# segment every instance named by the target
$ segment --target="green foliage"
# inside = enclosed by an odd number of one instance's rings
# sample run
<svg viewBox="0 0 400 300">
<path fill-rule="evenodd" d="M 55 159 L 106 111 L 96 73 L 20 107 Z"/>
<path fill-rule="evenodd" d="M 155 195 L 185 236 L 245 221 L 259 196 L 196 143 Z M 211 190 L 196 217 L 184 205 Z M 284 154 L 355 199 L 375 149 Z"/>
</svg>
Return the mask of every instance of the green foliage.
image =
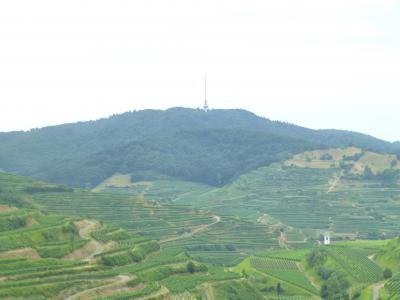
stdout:
<svg viewBox="0 0 400 300">
<path fill-rule="evenodd" d="M 280 282 L 278 282 L 276 286 L 276 292 L 277 296 L 280 296 L 284 291 L 282 287 Z"/>
<path fill-rule="evenodd" d="M 370 167 L 366 166 L 363 173 L 363 179 L 372 180 L 370 179 L 375 179 L 375 175 L 372 171 Z"/>
<path fill-rule="evenodd" d="M 222 283 L 214 285 L 214 289 L 215 299 L 224 300 L 244 299 L 261 300 L 265 299 L 264 296 L 251 285 L 246 281 L 242 281 L 238 282 L 234 281 L 231 281 L 226 283 Z"/>
<path fill-rule="evenodd" d="M 0 232 L 2 231 L 6 231 L 13 230 L 24 227 L 26 226 L 27 220 L 29 215 L 18 215 L 16 216 L 14 215 L 3 217 L 2 218 L 0 214 Z"/>
<path fill-rule="evenodd" d="M 327 253 L 326 252 L 323 248 L 319 247 L 318 248 L 314 248 L 307 256 L 306 259 L 308 266 L 313 267 L 320 264 L 324 262 L 327 257 Z"/>
<path fill-rule="evenodd" d="M 195 267 L 194 263 L 191 261 L 189 263 L 188 261 L 187 267 L 187 271 L 190 273 L 195 273 L 196 270 Z"/>
<path fill-rule="evenodd" d="M 102 242 L 117 241 L 124 241 L 128 239 L 132 238 L 132 235 L 128 232 L 127 231 L 117 227 L 113 227 L 111 226 L 104 229 L 99 230 L 91 233 L 91 236 L 95 239 Z"/>
<path fill-rule="evenodd" d="M 103 298 L 98 298 L 98 300 L 127 300 L 139 298 L 149 295 L 159 290 L 161 286 L 157 283 L 149 283 L 145 288 L 135 291 L 132 292 L 122 293 L 107 297 Z"/>
<path fill-rule="evenodd" d="M 334 272 L 329 277 L 323 284 L 321 288 L 321 298 L 326 299 L 332 299 L 345 300 L 349 299 L 348 288 L 349 288 L 349 284 L 348 282 L 343 275 L 338 272 Z"/>
<path fill-rule="evenodd" d="M 132 263 L 137 263 L 143 260 L 147 255 L 160 249 L 160 247 L 158 243 L 154 241 L 150 241 L 150 242 L 138 245 L 135 249 L 127 251 L 119 252 L 115 254 L 107 255 L 103 255 L 101 258 L 103 264 L 107 266 L 121 266 L 126 265 Z"/>
<path fill-rule="evenodd" d="M 241 277 L 237 274 L 223 271 L 223 269 L 215 267 L 209 267 L 209 274 L 194 274 L 191 276 L 179 275 L 168 277 L 160 282 L 167 287 L 172 293 L 181 293 L 194 288 L 198 285 L 205 282 L 209 282 L 226 280 L 237 279 Z"/>
<path fill-rule="evenodd" d="M 140 278 L 136 278 L 131 280 L 130 279 L 127 283 L 127 286 L 131 287 L 135 287 L 138 286 L 141 282 Z"/>
<path fill-rule="evenodd" d="M 383 276 L 386 280 L 387 279 L 391 278 L 393 274 L 392 275 L 392 270 L 389 268 L 385 268 L 383 272 Z"/>
<path fill-rule="evenodd" d="M 364 156 L 365 152 L 365 150 L 364 150 L 360 152 L 350 156 L 345 156 L 343 157 L 343 161 L 352 161 L 356 162 L 357 161 L 363 156 Z"/>
<path fill-rule="evenodd" d="M 328 267 L 323 266 L 319 266 L 317 270 L 317 273 L 322 280 L 328 280 L 330 276 L 334 273 L 334 269 L 332 269 Z"/>
<path fill-rule="evenodd" d="M 330 246 L 326 248 L 328 253 L 332 257 L 354 278 L 360 282 L 373 282 L 377 281 L 381 279 L 383 275 L 382 269 L 378 265 L 368 258 L 366 253 L 360 250 L 343 247 L 338 247 Z"/>
<path fill-rule="evenodd" d="M 260 257 L 265 257 L 281 259 L 297 261 L 302 261 L 306 256 L 309 252 L 309 249 L 305 248 L 307 249 L 293 250 L 269 250 L 261 252 L 255 254 L 255 256 Z"/>
<path fill-rule="evenodd" d="M 389 143 L 364 135 L 351 132 L 330 130 L 316 131 L 281 122 L 270 121 L 243 110 L 213 110 L 206 113 L 200 110 L 175 108 L 164 111 L 148 110 L 127 113 L 96 121 L 76 123 L 31 130 L 26 132 L 0 133 L 0 165 L 5 170 L 74 186 L 93 187 L 117 172 L 128 174 L 133 172 L 145 175 L 141 179 L 150 179 L 145 176 L 152 173 L 159 178 L 165 175 L 186 180 L 201 182 L 213 185 L 224 185 L 238 175 L 268 164 L 288 158 L 293 154 L 307 150 L 328 147 L 337 147 L 356 146 L 382 152 L 396 152 L 398 148 Z"/>
<path fill-rule="evenodd" d="M 250 259 L 251 266 L 257 270 L 272 276 L 280 280 L 286 281 L 293 285 L 303 289 L 313 294 L 317 294 L 318 292 L 303 273 L 300 271 L 296 262 L 292 260 L 277 259 L 265 258 L 256 258 L 258 257 Z"/>
<path fill-rule="evenodd" d="M 386 282 L 385 287 L 389 292 L 389 293 L 398 297 L 400 297 L 400 280 L 399 276 L 395 276 Z M 398 298 L 393 298 L 396 299 Z"/>
<path fill-rule="evenodd" d="M 71 192 L 74 190 L 71 188 L 60 186 L 32 186 L 25 188 L 25 190 L 28 194 L 42 193 L 51 192 L 51 193 L 58 192 Z"/>
<path fill-rule="evenodd" d="M 87 240 L 83 240 L 76 237 L 74 240 L 73 240 L 66 238 L 64 242 L 53 244 L 49 244 L 46 246 L 36 246 L 35 248 L 39 255 L 43 258 L 51 258 L 49 257 L 58 258 L 62 258 L 75 250 L 80 248 L 84 246 L 87 242 Z"/>
<path fill-rule="evenodd" d="M 326 153 L 324 154 L 319 158 L 322 160 L 333 160 L 332 154 L 331 156 L 329 153 Z"/>
<path fill-rule="evenodd" d="M 365 166 L 364 172 L 362 176 L 363 179 L 368 180 L 381 180 L 386 184 L 390 185 L 396 183 L 400 178 L 400 170 L 390 169 L 386 169 L 381 172 L 379 172 L 376 174 L 373 173 L 371 169 L 367 166 L 366 168 Z"/>
</svg>

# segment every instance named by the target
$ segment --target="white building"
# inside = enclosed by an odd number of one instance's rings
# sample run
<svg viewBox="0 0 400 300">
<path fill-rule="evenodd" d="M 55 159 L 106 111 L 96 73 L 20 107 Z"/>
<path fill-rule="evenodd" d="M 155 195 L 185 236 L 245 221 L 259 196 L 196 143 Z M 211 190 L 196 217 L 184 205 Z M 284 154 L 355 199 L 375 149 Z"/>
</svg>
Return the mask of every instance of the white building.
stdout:
<svg viewBox="0 0 400 300">
<path fill-rule="evenodd" d="M 330 245 L 331 243 L 330 235 L 326 234 L 324 236 L 324 245 Z"/>
</svg>

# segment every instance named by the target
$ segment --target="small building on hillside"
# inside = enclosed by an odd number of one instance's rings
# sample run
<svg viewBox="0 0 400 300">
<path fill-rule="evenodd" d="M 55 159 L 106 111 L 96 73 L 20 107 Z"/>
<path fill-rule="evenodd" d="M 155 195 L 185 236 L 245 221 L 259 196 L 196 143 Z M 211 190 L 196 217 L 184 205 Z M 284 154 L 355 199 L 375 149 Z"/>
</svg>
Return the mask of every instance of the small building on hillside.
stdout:
<svg viewBox="0 0 400 300">
<path fill-rule="evenodd" d="M 329 234 L 325 234 L 324 237 L 324 245 L 330 245 L 331 243 L 330 235 Z"/>
</svg>

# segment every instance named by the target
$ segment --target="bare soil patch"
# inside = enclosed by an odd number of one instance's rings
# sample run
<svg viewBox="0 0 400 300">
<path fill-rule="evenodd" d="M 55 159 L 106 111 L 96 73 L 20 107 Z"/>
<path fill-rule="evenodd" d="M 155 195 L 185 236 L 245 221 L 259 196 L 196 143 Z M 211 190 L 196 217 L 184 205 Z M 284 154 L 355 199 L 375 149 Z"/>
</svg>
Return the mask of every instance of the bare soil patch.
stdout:
<svg viewBox="0 0 400 300">
<path fill-rule="evenodd" d="M 0 258 L 7 258 L 24 257 L 30 259 L 40 259 L 40 257 L 36 250 L 31 248 L 22 248 L 24 249 L 20 249 L 4 252 L 0 253 Z"/>
</svg>

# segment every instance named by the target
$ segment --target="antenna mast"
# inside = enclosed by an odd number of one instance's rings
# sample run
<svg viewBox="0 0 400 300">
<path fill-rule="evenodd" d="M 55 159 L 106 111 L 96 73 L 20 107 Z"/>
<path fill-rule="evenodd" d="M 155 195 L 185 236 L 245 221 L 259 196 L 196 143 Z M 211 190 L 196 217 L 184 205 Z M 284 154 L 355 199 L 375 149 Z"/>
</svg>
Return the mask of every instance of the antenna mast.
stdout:
<svg viewBox="0 0 400 300">
<path fill-rule="evenodd" d="M 208 103 L 207 98 L 207 79 L 205 75 L 204 88 L 204 97 L 205 95 L 204 105 L 203 107 L 204 111 L 207 111 L 205 112 L 209 111 Z"/>
</svg>

